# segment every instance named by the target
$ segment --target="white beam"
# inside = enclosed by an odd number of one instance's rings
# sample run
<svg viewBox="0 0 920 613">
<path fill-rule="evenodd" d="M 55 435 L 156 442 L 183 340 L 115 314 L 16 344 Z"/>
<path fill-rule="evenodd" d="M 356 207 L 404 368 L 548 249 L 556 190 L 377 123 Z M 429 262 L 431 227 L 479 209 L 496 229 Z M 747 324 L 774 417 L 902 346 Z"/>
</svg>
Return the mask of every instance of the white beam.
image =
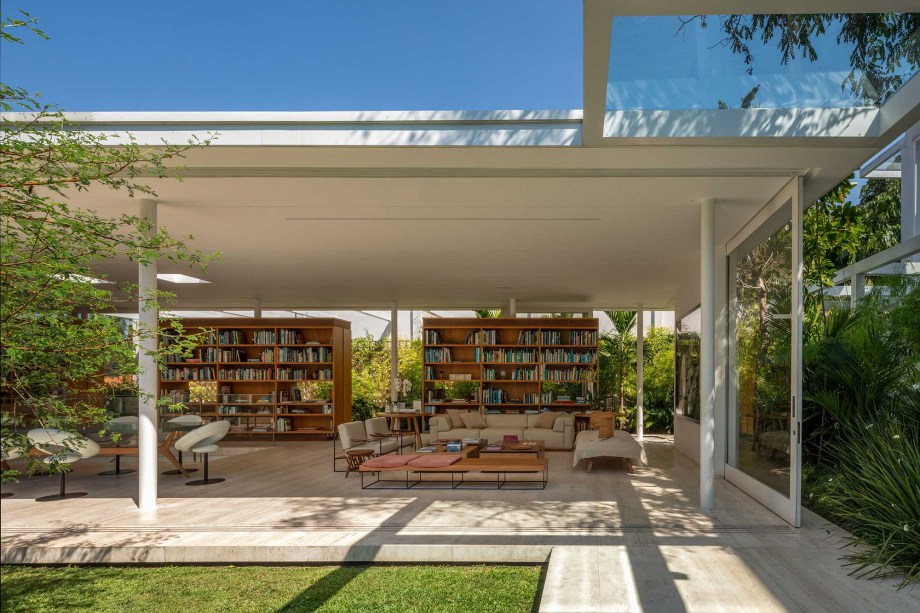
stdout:
<svg viewBox="0 0 920 613">
<path fill-rule="evenodd" d="M 139 336 L 139 369 L 138 480 L 138 505 L 140 510 L 146 512 L 156 510 L 158 493 L 157 416 L 157 393 L 158 371 L 154 354 L 157 349 L 158 321 L 157 296 L 157 259 L 152 259 L 148 264 L 138 263 L 139 307 L 138 332 Z M 157 232 L 157 204 L 155 200 L 140 199 L 140 216 L 149 221 L 150 227 L 144 231 L 150 237 Z"/>
<path fill-rule="evenodd" d="M 899 244 L 839 270 L 832 281 L 836 285 L 842 284 L 857 274 L 868 274 L 889 264 L 907 258 L 920 252 L 920 235 L 907 239 Z"/>
<path fill-rule="evenodd" d="M 701 203 L 701 276 L 700 281 L 701 311 L 700 360 L 700 508 L 705 511 L 711 511 L 714 505 L 715 423 L 714 411 L 715 407 L 715 267 L 715 200 L 708 198 Z"/>
<path fill-rule="evenodd" d="M 636 318 L 637 325 L 636 342 L 637 364 L 636 404 L 637 438 L 641 442 L 644 438 L 644 311 L 641 302 L 638 306 Z"/>
<path fill-rule="evenodd" d="M 603 139 L 610 51 L 612 17 L 614 12 L 613 3 L 603 0 L 583 0 L 583 114 L 581 139 L 584 145 L 592 146 L 600 144 Z"/>
</svg>

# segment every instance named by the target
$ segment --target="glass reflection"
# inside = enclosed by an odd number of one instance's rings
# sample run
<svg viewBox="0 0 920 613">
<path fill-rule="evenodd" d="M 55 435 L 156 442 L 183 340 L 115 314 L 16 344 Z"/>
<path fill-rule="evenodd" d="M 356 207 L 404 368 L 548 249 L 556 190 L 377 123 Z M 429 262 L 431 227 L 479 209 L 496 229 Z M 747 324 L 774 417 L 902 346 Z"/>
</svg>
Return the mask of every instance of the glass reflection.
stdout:
<svg viewBox="0 0 920 613">
<path fill-rule="evenodd" d="M 735 458 L 737 468 L 786 495 L 790 491 L 791 359 L 791 228 L 788 224 L 736 260 L 735 272 L 734 321 L 736 401 L 736 440 Z"/>
</svg>

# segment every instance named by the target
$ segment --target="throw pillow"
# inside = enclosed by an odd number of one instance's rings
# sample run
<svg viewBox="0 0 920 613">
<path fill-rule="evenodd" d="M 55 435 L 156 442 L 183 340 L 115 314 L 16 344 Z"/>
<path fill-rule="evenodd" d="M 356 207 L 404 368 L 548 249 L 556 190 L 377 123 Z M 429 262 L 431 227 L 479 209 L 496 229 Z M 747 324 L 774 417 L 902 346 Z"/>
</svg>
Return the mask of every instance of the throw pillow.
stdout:
<svg viewBox="0 0 920 613">
<path fill-rule="evenodd" d="M 451 428 L 461 428 L 465 427 L 461 417 L 462 414 L 466 414 L 468 412 L 465 410 L 453 409 L 447 409 L 447 415 L 449 420 L 451 424 Z"/>
<path fill-rule="evenodd" d="M 562 415 L 558 415 L 554 423 L 553 428 L 553 432 L 564 433 L 565 431 L 565 425 L 564 420 Z"/>
<path fill-rule="evenodd" d="M 483 429 L 489 427 L 483 416 L 477 413 L 465 413 L 460 415 L 461 418 L 465 427 L 471 429 Z"/>
<path fill-rule="evenodd" d="M 533 428 L 544 429 L 552 429 L 557 418 L 557 414 L 553 412 L 544 412 L 538 416 L 533 425 Z"/>
</svg>

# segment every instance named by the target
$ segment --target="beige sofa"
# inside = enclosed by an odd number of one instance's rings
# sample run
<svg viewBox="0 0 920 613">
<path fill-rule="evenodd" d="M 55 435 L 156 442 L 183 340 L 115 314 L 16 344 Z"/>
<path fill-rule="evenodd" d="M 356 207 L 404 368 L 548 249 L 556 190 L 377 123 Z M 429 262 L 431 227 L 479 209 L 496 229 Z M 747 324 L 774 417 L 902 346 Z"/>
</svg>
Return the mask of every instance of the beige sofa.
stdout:
<svg viewBox="0 0 920 613">
<path fill-rule="evenodd" d="M 482 438 L 492 442 L 502 442 L 504 435 L 516 435 L 521 440 L 543 440 L 546 449 L 570 450 L 574 447 L 575 431 L 575 417 L 569 414 L 558 414 L 552 428 L 534 428 L 533 424 L 540 415 L 534 414 L 483 414 L 488 427 L 483 429 L 453 428 L 448 415 L 436 415 L 429 420 L 430 440 L 472 438 Z"/>
</svg>

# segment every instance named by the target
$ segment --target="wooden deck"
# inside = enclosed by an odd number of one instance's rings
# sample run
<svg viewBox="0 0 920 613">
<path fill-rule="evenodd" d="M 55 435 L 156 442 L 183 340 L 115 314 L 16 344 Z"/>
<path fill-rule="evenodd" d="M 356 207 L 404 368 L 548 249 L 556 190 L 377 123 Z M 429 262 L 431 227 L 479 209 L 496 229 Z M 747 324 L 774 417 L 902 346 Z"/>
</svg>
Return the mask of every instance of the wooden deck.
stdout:
<svg viewBox="0 0 920 613">
<path fill-rule="evenodd" d="M 181 563 L 516 562 L 549 563 L 541 607 L 547 611 L 625 610 L 835 611 L 920 610 L 920 589 L 895 591 L 890 581 L 869 581 L 850 578 L 840 561 L 840 532 L 806 511 L 804 528 L 795 530 L 731 485 L 717 479 L 715 512 L 707 515 L 698 510 L 698 467 L 675 452 L 670 442 L 649 440 L 645 445 L 650 463 L 629 474 L 615 461 L 596 460 L 593 472 L 571 468 L 572 453 L 547 451 L 551 477 L 545 490 L 361 490 L 360 481 L 332 471 L 331 442 L 286 442 L 262 448 L 253 443 L 229 445 L 211 459 L 211 474 L 228 480 L 209 487 L 186 487 L 182 476 L 161 476 L 159 510 L 142 515 L 135 506 L 137 473 L 111 477 L 96 474 L 111 467 L 111 458 L 96 458 L 78 462 L 68 481 L 68 490 L 89 492 L 86 498 L 40 503 L 34 498 L 57 492 L 58 478 L 40 475 L 2 488 L 16 496 L 2 500 L 0 530 L 3 563 Z M 123 458 L 125 468 L 135 461 Z"/>
</svg>

